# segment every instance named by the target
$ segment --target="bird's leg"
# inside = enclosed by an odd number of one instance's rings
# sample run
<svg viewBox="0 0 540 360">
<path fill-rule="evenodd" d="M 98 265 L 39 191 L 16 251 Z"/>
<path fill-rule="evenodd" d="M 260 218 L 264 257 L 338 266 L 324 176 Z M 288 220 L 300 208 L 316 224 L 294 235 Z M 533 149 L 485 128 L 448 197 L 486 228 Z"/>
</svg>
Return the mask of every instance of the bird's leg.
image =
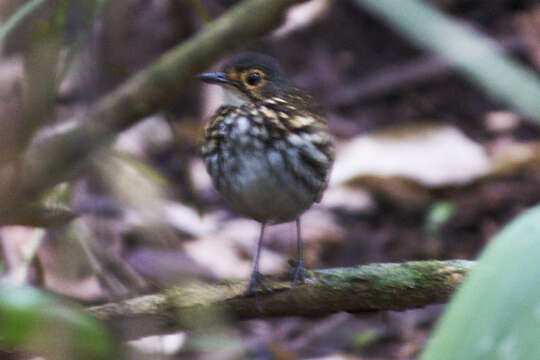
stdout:
<svg viewBox="0 0 540 360">
<path fill-rule="evenodd" d="M 305 280 L 305 270 L 303 260 L 303 249 L 301 236 L 300 223 L 300 218 L 296 218 L 297 238 L 297 244 L 298 260 L 294 266 L 292 270 L 293 274 L 293 278 L 291 288 L 294 289 L 299 282 L 304 284 Z"/>
<path fill-rule="evenodd" d="M 259 238 L 256 247 L 253 263 L 253 268 L 248 285 L 245 292 L 246 295 L 250 295 L 255 293 L 258 287 L 263 287 L 264 290 L 271 290 L 266 288 L 262 282 L 262 275 L 259 271 L 259 262 L 262 244 L 264 232 L 266 224 L 262 222 Z"/>
</svg>

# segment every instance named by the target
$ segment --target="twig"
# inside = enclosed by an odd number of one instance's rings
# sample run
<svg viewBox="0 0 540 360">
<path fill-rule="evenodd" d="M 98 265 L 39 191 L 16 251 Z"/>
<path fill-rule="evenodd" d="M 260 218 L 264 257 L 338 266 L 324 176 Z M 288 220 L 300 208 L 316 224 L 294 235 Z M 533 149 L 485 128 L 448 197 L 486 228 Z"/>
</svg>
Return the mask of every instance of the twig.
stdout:
<svg viewBox="0 0 540 360">
<path fill-rule="evenodd" d="M 92 270 L 103 290 L 107 290 L 110 299 L 117 300 L 121 299 L 126 295 L 127 291 L 126 287 L 116 281 L 111 277 L 109 277 L 107 273 L 103 268 L 101 263 L 96 256 L 92 248 L 94 240 L 90 231 L 82 221 L 75 221 L 69 230 L 75 234 L 77 234 L 73 236 L 81 247 L 83 254 L 85 255 Z"/>
<path fill-rule="evenodd" d="M 118 303 L 111 303 L 87 309 L 94 316 L 109 323 L 116 328 L 122 337 L 129 339 L 158 334 L 168 333 L 183 329 L 191 329 L 213 324 L 225 318 L 239 320 L 269 317 L 292 316 L 316 316 L 343 311 L 359 313 L 393 310 L 397 311 L 425 306 L 430 304 L 443 303 L 461 282 L 473 262 L 461 260 L 452 261 L 425 261 L 398 263 L 374 264 L 349 268 L 338 268 L 313 271 L 310 282 L 290 290 L 290 282 L 280 277 L 265 277 L 265 285 L 272 289 L 271 293 L 258 295 L 258 302 L 262 311 L 260 313 L 254 297 L 244 297 L 245 281 L 229 281 L 214 285 L 194 283 L 169 289 L 160 294 L 144 296 Z"/>
</svg>

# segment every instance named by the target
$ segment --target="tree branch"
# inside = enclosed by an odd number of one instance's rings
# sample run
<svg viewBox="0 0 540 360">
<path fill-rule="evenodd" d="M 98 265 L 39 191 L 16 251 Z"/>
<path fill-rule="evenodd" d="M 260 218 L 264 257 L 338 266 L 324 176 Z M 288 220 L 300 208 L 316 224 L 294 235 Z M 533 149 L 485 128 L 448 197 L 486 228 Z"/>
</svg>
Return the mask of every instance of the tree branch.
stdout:
<svg viewBox="0 0 540 360">
<path fill-rule="evenodd" d="M 109 323 L 118 330 L 122 337 L 129 339 L 158 334 L 170 333 L 182 329 L 191 329 L 214 324 L 224 318 L 241 320 L 259 318 L 289 316 L 316 316 L 343 311 L 358 313 L 392 310 L 400 311 L 445 302 L 463 279 L 466 273 L 474 263 L 462 260 L 452 261 L 423 261 L 399 263 L 373 264 L 348 268 L 335 268 L 310 272 L 312 281 L 290 291 L 290 282 L 283 276 L 273 276 L 265 277 L 265 285 L 272 289 L 271 293 L 260 292 L 256 297 L 243 295 L 246 283 L 242 281 L 228 281 L 213 285 L 193 283 L 168 289 L 160 294 L 144 296 L 117 303 L 111 303 L 87 309 L 94 316 Z"/>
<path fill-rule="evenodd" d="M 195 73 L 202 71 L 227 52 L 239 46 L 244 45 L 250 40 L 266 33 L 279 24 L 287 8 L 304 0 L 247 0 L 234 7 L 195 36 L 167 52 L 155 62 L 130 78 L 120 87 L 104 97 L 95 104 L 73 129 L 49 139 L 29 150 L 20 168 L 25 172 L 21 177 L 22 183 L 18 183 L 15 190 L 12 182 L 0 188 L 0 223 L 5 223 L 20 204 L 35 198 L 41 191 L 69 178 L 73 172 L 94 149 L 111 141 L 115 134 L 134 124 L 139 119 L 158 111 L 163 104 L 173 100 L 182 88 L 189 86 Z"/>
</svg>

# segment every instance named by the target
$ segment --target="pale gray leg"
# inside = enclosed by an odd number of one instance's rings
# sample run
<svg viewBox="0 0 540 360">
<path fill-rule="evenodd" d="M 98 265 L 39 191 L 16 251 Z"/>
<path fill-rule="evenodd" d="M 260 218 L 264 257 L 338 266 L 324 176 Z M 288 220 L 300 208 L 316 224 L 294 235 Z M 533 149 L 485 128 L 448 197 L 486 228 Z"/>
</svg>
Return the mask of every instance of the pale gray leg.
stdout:
<svg viewBox="0 0 540 360">
<path fill-rule="evenodd" d="M 303 248 L 301 236 L 300 223 L 300 218 L 296 218 L 297 238 L 297 248 L 298 258 L 296 266 L 293 269 L 293 279 L 292 283 L 291 288 L 293 288 L 299 283 L 297 282 L 304 283 L 305 281 L 305 270 L 303 260 Z"/>
<path fill-rule="evenodd" d="M 263 238 L 266 225 L 265 223 L 262 223 L 259 238 L 256 247 L 253 263 L 253 268 L 248 285 L 246 289 L 246 294 L 250 294 L 254 293 L 257 288 L 262 285 L 261 281 L 262 276 L 259 270 L 259 262 L 262 245 Z"/>
</svg>

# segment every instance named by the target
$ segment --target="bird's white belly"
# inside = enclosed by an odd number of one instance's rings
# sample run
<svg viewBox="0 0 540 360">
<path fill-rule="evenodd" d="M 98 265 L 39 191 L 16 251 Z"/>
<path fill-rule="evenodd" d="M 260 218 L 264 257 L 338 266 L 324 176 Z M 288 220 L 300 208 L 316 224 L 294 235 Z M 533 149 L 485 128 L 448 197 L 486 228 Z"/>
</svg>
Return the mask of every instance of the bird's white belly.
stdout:
<svg viewBox="0 0 540 360">
<path fill-rule="evenodd" d="M 262 222 L 277 223 L 294 220 L 315 201 L 315 195 L 309 191 L 286 165 L 281 153 L 273 149 L 258 149 L 251 147 L 238 146 L 230 149 L 232 156 L 224 156 L 222 162 L 223 172 L 228 174 L 227 178 L 222 179 L 220 189 L 223 196 L 237 211 Z"/>
</svg>

